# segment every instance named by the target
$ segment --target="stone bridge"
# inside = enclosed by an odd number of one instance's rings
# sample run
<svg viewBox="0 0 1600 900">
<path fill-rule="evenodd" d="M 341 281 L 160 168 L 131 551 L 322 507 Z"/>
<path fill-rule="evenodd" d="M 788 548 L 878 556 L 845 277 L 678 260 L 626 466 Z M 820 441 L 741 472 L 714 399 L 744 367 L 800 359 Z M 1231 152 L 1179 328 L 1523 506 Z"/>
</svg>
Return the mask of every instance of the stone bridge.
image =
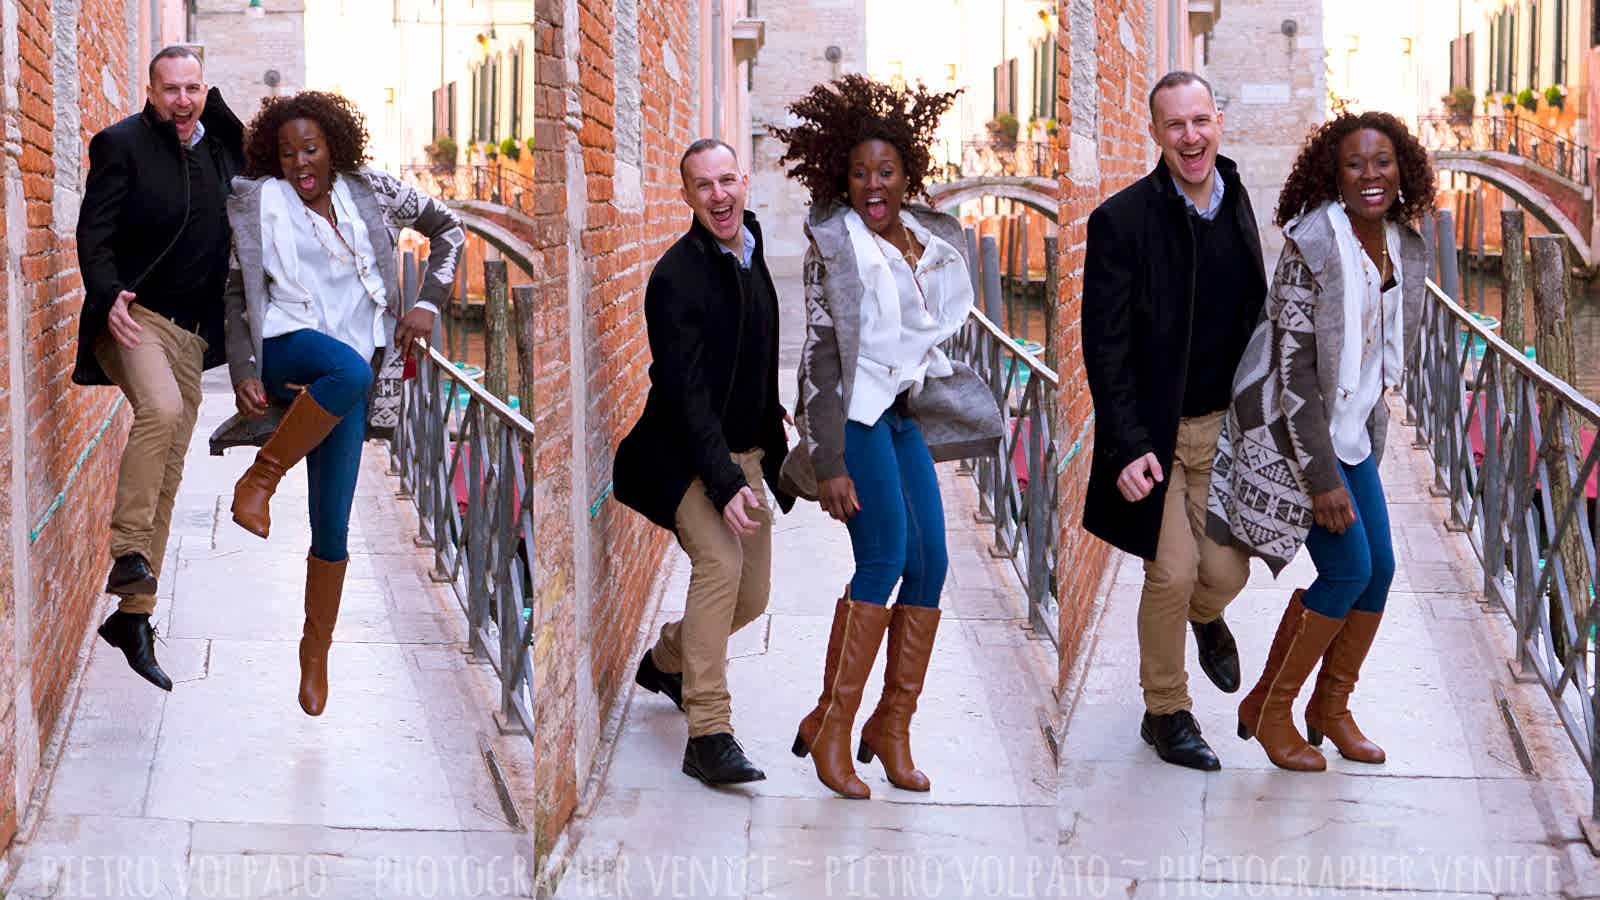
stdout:
<svg viewBox="0 0 1600 900">
<path fill-rule="evenodd" d="M 1594 227 L 1594 193 L 1588 148 L 1527 121 L 1494 117 L 1480 117 L 1469 122 L 1455 122 L 1440 118 L 1423 118 L 1418 127 L 1437 171 L 1454 171 L 1478 178 L 1502 191 L 1552 233 L 1566 236 L 1587 270 L 1597 267 Z"/>
<path fill-rule="evenodd" d="M 1059 213 L 1059 187 L 1056 179 L 1036 176 L 979 176 L 932 184 L 927 188 L 934 206 L 942 211 L 952 212 L 962 203 L 984 197 L 1002 197 L 1014 200 L 1033 209 L 1053 221 L 1057 221 Z"/>
</svg>

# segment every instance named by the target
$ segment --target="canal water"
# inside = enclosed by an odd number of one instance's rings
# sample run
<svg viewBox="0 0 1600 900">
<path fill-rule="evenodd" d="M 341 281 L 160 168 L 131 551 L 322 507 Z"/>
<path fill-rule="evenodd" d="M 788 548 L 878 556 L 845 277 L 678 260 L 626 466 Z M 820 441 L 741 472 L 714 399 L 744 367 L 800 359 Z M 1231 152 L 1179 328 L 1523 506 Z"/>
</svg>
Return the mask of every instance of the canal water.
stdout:
<svg viewBox="0 0 1600 900">
<path fill-rule="evenodd" d="M 1593 400 L 1600 404 L 1600 279 L 1588 282 L 1577 281 L 1574 286 L 1579 295 L 1569 309 L 1577 368 L 1573 378 L 1573 386 Z M 1502 318 L 1501 292 L 1498 273 L 1491 271 L 1479 289 L 1481 274 L 1474 271 L 1465 306 L 1471 311 Z M 1524 318 L 1524 333 L 1530 346 L 1534 332 L 1532 296 L 1525 301 Z"/>
</svg>

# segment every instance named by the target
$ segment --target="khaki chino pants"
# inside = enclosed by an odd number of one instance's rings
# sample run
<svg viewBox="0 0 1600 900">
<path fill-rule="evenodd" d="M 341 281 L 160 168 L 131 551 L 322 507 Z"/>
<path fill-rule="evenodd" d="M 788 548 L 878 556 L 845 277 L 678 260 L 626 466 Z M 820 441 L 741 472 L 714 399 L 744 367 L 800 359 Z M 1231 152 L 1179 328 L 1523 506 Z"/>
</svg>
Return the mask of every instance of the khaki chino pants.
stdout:
<svg viewBox="0 0 1600 900">
<path fill-rule="evenodd" d="M 771 504 L 765 492 L 761 468 L 762 450 L 731 454 L 764 507 L 757 515 L 762 528 L 753 535 L 738 537 L 731 532 L 697 477 L 691 484 L 676 512 L 677 537 L 691 561 L 691 575 L 683 617 L 662 627 L 660 639 L 650 652 L 654 663 L 662 672 L 683 674 L 683 699 L 690 738 L 725 732 L 731 734 L 731 699 L 726 679 L 728 637 L 764 614 L 769 598 L 772 531 Z"/>
<path fill-rule="evenodd" d="M 1216 620 L 1249 580 L 1249 558 L 1242 550 L 1217 544 L 1204 534 L 1209 485 L 1216 448 L 1225 413 L 1221 412 L 1181 420 L 1172 470 L 1165 473 L 1167 486 L 1156 558 L 1145 562 L 1145 579 L 1139 610 L 1140 681 L 1148 711 L 1158 716 L 1192 708 L 1184 664 L 1189 621 L 1203 623 Z"/>
<path fill-rule="evenodd" d="M 201 398 L 201 378 L 206 342 L 197 334 L 183 329 L 163 316 L 135 304 L 129 307 L 131 316 L 141 327 L 138 346 L 131 348 L 118 344 L 107 330 L 95 344 L 94 354 L 109 378 L 122 390 L 135 414 L 120 465 L 112 515 L 110 552 L 113 558 L 140 552 L 159 578 L 167 544 L 171 516 Z M 118 609 L 134 613 L 152 613 L 157 602 L 152 594 L 121 598 Z"/>
</svg>

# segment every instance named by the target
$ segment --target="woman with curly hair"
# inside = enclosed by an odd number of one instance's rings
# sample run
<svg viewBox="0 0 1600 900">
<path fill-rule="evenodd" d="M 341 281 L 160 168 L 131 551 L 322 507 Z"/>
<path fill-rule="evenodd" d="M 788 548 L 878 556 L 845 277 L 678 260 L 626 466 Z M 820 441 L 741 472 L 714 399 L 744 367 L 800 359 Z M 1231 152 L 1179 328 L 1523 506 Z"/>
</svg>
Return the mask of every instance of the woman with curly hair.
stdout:
<svg viewBox="0 0 1600 900">
<path fill-rule="evenodd" d="M 1231 540 L 1264 560 L 1276 575 L 1305 543 L 1318 572 L 1310 587 L 1294 592 L 1280 623 L 1260 679 L 1239 707 L 1239 735 L 1258 739 L 1275 765 L 1290 770 L 1322 771 L 1327 761 L 1312 746 L 1328 736 L 1345 759 L 1382 764 L 1386 753 L 1356 726 L 1347 705 L 1382 618 L 1395 567 L 1386 500 L 1379 473 L 1388 419 L 1384 390 L 1398 386 L 1414 337 L 1427 269 L 1424 243 L 1412 223 L 1432 205 L 1436 184 L 1425 151 L 1398 118 L 1385 113 L 1341 114 L 1314 131 L 1300 152 L 1280 198 L 1276 219 L 1287 235 L 1264 314 L 1235 377 L 1235 395 L 1217 451 L 1207 527 L 1217 541 Z M 1319 660 L 1322 665 L 1306 710 L 1308 743 L 1292 722 L 1290 706 Z"/>
<path fill-rule="evenodd" d="M 931 161 L 930 147 L 939 121 L 956 94 L 897 88 L 850 74 L 813 90 L 789 107 L 799 124 L 776 132 L 788 148 L 782 160 L 811 193 L 804 276 L 808 328 L 798 375 L 799 446 L 785 460 L 784 479 L 796 495 L 818 500 L 828 514 L 848 526 L 856 572 L 835 606 L 819 703 L 800 724 L 793 750 L 812 755 L 820 781 L 847 799 L 871 796 L 850 762 L 851 732 L 867 678 L 887 630 L 888 654 L 882 700 L 862 728 L 858 759 L 865 764 L 878 756 L 892 785 L 927 792 L 931 782 L 913 763 L 908 734 L 933 647 L 947 562 L 942 502 L 933 462 L 993 450 L 972 423 L 999 423 L 994 398 L 968 368 L 947 358 L 938 347 L 962 325 L 974 303 L 961 226 L 950 216 L 906 202 L 923 192 Z M 887 606 L 898 581 L 897 603 Z"/>
<path fill-rule="evenodd" d="M 282 415 L 233 492 L 232 517 L 243 528 L 265 539 L 270 529 L 269 503 L 284 473 L 302 459 L 307 461 L 311 535 L 307 564 L 299 701 L 307 715 L 320 715 L 327 697 L 327 660 L 348 561 L 347 536 L 378 352 L 384 347 L 409 356 L 417 338 L 430 335 L 438 304 L 448 296 L 464 234 L 458 219 L 446 206 L 385 174 L 365 168 L 367 135 L 361 115 L 345 97 L 330 93 L 309 91 L 267 100 L 248 128 L 245 175 L 236 179 L 226 206 L 234 235 L 234 258 L 225 295 L 226 344 L 238 410 L 247 420 Z M 401 228 L 412 228 L 429 238 L 429 270 L 414 308 L 402 313 L 395 245 Z"/>
</svg>

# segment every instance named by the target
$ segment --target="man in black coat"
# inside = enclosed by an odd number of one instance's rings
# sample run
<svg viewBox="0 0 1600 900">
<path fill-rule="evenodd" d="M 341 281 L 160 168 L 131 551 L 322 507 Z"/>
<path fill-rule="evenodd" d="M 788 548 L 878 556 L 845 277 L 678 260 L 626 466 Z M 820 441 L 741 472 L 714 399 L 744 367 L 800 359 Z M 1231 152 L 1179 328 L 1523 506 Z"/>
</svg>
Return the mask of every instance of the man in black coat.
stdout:
<svg viewBox="0 0 1600 900">
<path fill-rule="evenodd" d="M 232 239 L 223 207 L 232 177 L 243 169 L 243 128 L 215 89 L 206 88 L 201 60 L 194 51 L 180 46 L 163 49 L 150 63 L 148 100 L 143 110 L 97 133 L 89 145 L 90 166 L 77 229 L 79 263 L 85 287 L 73 381 L 83 385 L 118 385 L 133 409 L 133 422 L 120 465 L 111 523 L 111 569 L 105 590 L 120 597 L 119 608 L 99 627 L 100 636 L 123 651 L 135 672 L 167 691 L 172 684 L 155 659 L 150 620 L 173 507 L 201 397 L 201 371 L 225 362 L 222 297 Z"/>
<path fill-rule="evenodd" d="M 708 138 L 691 144 L 680 162 L 684 198 L 695 214 L 689 231 L 666 252 L 650 274 L 644 307 L 652 356 L 651 386 L 641 418 L 618 448 L 613 472 L 616 498 L 676 535 L 692 563 L 684 617 L 663 627 L 660 639 L 642 658 L 635 679 L 643 688 L 666 694 L 687 714 L 689 734 L 682 771 L 711 785 L 764 779 L 734 738 L 725 663 L 729 636 L 764 613 L 769 595 L 772 513 L 762 483 L 768 484 L 785 512 L 795 500 L 780 490 L 778 475 L 787 452 L 786 413 L 778 402 L 778 297 L 763 258 L 761 232 L 754 215 L 744 209 L 749 184 L 731 146 Z"/>
<path fill-rule="evenodd" d="M 1185 670 L 1185 621 L 1196 635 L 1201 666 L 1211 680 L 1226 693 L 1239 689 L 1237 646 L 1221 615 L 1248 580 L 1248 556 L 1205 537 L 1204 522 L 1211 468 L 1236 368 L 1263 306 L 1267 286 L 1255 215 L 1234 163 L 1216 155 L 1223 127 L 1209 84 L 1193 73 L 1176 72 L 1163 77 L 1150 92 L 1151 132 L 1162 152 L 1154 172 L 1104 202 L 1088 219 L 1082 318 L 1085 365 L 1096 415 L 1094 455 L 1085 506 L 1085 529 L 1147 562 L 1139 612 L 1140 676 L 1146 707 L 1140 733 L 1164 761 L 1200 769 L 1220 768 L 1192 715 Z"/>
</svg>

